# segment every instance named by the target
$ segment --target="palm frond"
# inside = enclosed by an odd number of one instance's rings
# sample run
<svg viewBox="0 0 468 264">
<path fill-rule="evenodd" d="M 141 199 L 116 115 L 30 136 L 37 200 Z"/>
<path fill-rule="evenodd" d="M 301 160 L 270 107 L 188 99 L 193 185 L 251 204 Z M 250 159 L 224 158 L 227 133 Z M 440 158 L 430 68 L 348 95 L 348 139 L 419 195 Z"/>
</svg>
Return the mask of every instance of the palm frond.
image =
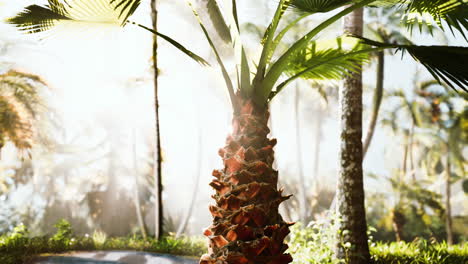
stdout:
<svg viewBox="0 0 468 264">
<path fill-rule="evenodd" d="M 18 149 L 27 149 L 31 147 L 31 143 L 32 135 L 31 127 L 28 119 L 24 118 L 21 114 L 21 110 L 18 109 L 18 105 L 15 105 L 10 98 L 4 96 L 0 96 L 0 150 L 7 141 L 11 141 Z"/>
<path fill-rule="evenodd" d="M 464 31 L 468 29 L 468 1 L 464 0 L 385 0 L 377 2 L 389 3 L 400 8 L 405 10 L 405 15 L 403 18 L 403 22 L 405 22 L 411 31 L 416 25 L 421 31 L 424 25 L 428 26 L 430 28 L 435 24 L 443 30 L 443 22 L 445 22 L 451 31 L 455 29 L 457 30 L 466 38 Z"/>
<path fill-rule="evenodd" d="M 270 95 L 270 99 L 278 93 L 288 84 L 297 78 L 301 78 L 311 80 L 338 80 L 349 74 L 360 70 L 363 63 L 369 62 L 370 58 L 370 51 L 376 50 L 360 44 L 355 39 L 347 38 L 338 38 L 333 40 L 323 41 L 316 41 L 312 42 L 304 49 L 297 52 L 284 72 L 291 77 L 279 85 L 274 92 Z"/>
<path fill-rule="evenodd" d="M 14 17 L 7 19 L 7 22 L 16 26 L 27 33 L 36 33 L 50 30 L 57 26 L 66 22 L 93 23 L 98 23 L 119 26 L 123 26 L 126 24 L 128 17 L 132 15 L 140 4 L 140 0 L 120 0 L 122 1 L 110 0 L 49 0 L 47 5 L 43 6 L 35 5 L 28 6 L 21 12 Z"/>
<path fill-rule="evenodd" d="M 61 25 L 68 23 L 80 24 L 81 27 L 84 24 L 100 24 L 118 26 L 124 26 L 128 23 L 136 25 L 155 34 L 167 41 L 172 45 L 202 65 L 208 65 L 207 61 L 186 48 L 181 44 L 168 36 L 144 26 L 128 20 L 129 17 L 134 14 L 141 2 L 140 0 L 49 0 L 47 5 L 43 6 L 35 5 L 28 6 L 21 12 L 14 17 L 7 19 L 7 23 L 14 25 L 27 33 L 38 33 L 51 30 Z"/>
<path fill-rule="evenodd" d="M 426 68 L 437 81 L 441 82 L 443 81 L 454 90 L 461 89 L 468 93 L 468 69 L 465 64 L 468 59 L 468 47 L 438 46 L 426 46 L 408 45 L 388 44 L 374 41 L 369 39 L 359 37 L 362 41 L 362 43 L 378 47 L 387 48 L 394 48 L 403 53 L 408 52 L 412 57 Z"/>
<path fill-rule="evenodd" d="M 42 101 L 39 96 L 38 89 L 40 86 L 45 87 L 46 83 L 38 76 L 26 73 L 11 70 L 6 73 L 1 75 L 0 76 L 0 84 L 1 94 L 8 97 L 13 99 L 17 103 L 22 105 L 24 109 L 30 116 L 35 117 L 37 114 L 39 107 L 43 106 Z"/>
<path fill-rule="evenodd" d="M 111 5 L 115 3 L 116 3 L 114 10 L 119 10 L 120 8 L 119 18 L 122 18 L 122 25 L 126 25 L 125 24 L 130 16 L 133 15 L 133 14 L 141 3 L 141 0 L 111 0 L 110 3 Z"/>
<path fill-rule="evenodd" d="M 38 91 L 40 87 L 46 85 L 44 81 L 38 76 L 11 70 L 6 73 L 0 75 L 0 149 L 6 141 L 10 141 L 19 149 L 26 149 L 31 148 L 34 129 L 34 122 L 40 112 L 46 110 L 42 103 L 42 101 Z"/>
<path fill-rule="evenodd" d="M 339 0 L 289 0 L 288 5 L 298 11 L 310 13 L 319 13 L 328 12 L 337 8 L 342 7 L 342 6 L 352 4 L 353 2 L 357 2 L 359 1 Z"/>
<path fill-rule="evenodd" d="M 197 19 L 202 30 L 210 46 L 216 57 L 216 59 L 221 69 L 229 94 L 233 108 L 235 112 L 238 110 L 238 106 L 236 97 L 233 84 L 228 72 L 217 49 L 212 40 L 209 33 L 200 18 L 197 12 L 191 3 L 189 1 L 189 6 L 190 6 L 194 15 Z"/>
<path fill-rule="evenodd" d="M 199 16 L 205 27 L 209 22 L 215 30 L 218 36 L 226 43 L 231 43 L 232 41 L 231 33 L 228 25 L 216 0 L 198 0 L 198 5 L 197 11 Z M 209 19 L 205 19 L 206 16 Z"/>
</svg>

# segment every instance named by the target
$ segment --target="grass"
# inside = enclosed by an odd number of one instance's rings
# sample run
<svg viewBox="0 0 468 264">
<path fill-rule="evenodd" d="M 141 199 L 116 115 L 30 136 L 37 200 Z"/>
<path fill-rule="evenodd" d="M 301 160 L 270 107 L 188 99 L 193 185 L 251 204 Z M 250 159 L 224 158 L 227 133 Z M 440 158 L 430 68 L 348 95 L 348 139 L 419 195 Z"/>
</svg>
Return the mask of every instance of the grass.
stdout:
<svg viewBox="0 0 468 264">
<path fill-rule="evenodd" d="M 144 239 L 135 235 L 127 237 L 118 237 L 108 238 L 103 232 L 95 232 L 90 236 L 78 237 L 74 236 L 69 223 L 65 221 L 60 221 L 56 226 L 58 231 L 51 237 L 39 237 L 29 238 L 27 228 L 23 225 L 16 227 L 11 234 L 0 236 L 0 264 L 12 264 L 29 263 L 36 255 L 51 254 L 58 254 L 72 251 L 119 250 L 145 251 L 155 253 L 163 253 L 184 256 L 199 256 L 206 252 L 206 241 L 202 238 L 193 238 L 183 237 L 177 239 L 171 236 L 167 236 L 158 241 L 153 238 Z"/>
<path fill-rule="evenodd" d="M 17 227 L 7 235 L 0 236 L 0 264 L 14 264 L 27 263 L 37 255 L 50 254 L 58 254 L 72 251 L 119 250 L 130 250 L 157 253 L 164 253 L 183 256 L 199 256 L 206 252 L 206 242 L 204 238 L 191 238 L 185 237 L 177 239 L 168 235 L 159 241 L 149 238 L 145 240 L 138 236 L 134 236 L 114 238 L 108 238 L 103 232 L 95 232 L 90 236 L 78 237 L 74 236 L 70 224 L 64 220 L 56 224 L 57 231 L 52 237 L 41 237 L 29 238 L 27 228 L 22 225 Z M 401 242 L 395 243 L 371 243 L 371 253 L 374 264 L 468 264 L 468 244 L 449 246 L 444 243 L 431 243 L 425 240 L 420 240 L 410 243 Z M 333 250 L 330 246 L 333 242 L 334 236 L 329 227 L 319 223 L 303 228 L 299 225 L 294 226 L 288 242 L 290 246 L 289 252 L 293 254 L 295 264 L 334 264 L 339 263 L 333 257 Z"/>
</svg>

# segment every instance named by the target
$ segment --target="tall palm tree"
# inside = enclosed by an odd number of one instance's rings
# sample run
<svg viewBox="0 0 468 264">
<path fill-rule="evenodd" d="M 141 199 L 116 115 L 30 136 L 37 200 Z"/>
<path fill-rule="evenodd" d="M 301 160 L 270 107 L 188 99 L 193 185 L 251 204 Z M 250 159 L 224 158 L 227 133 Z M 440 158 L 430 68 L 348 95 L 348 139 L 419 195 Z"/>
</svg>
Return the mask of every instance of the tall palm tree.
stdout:
<svg viewBox="0 0 468 264">
<path fill-rule="evenodd" d="M 336 257 L 339 259 L 345 259 L 347 263 L 369 263 L 370 259 L 369 247 L 367 241 L 367 226 L 364 199 L 365 201 L 362 163 L 363 159 L 362 136 L 362 71 L 351 72 L 351 73 L 345 76 L 342 89 L 340 89 L 341 113 L 341 133 L 340 164 L 338 181 L 337 186 L 337 215 L 343 220 L 338 222 L 340 231 L 336 251 Z M 346 33 L 358 36 L 363 36 L 363 8 L 355 10 L 344 18 L 344 29 Z M 350 243 L 353 247 L 345 247 L 346 243 Z M 346 220 L 349 218 L 353 220 Z"/>
<path fill-rule="evenodd" d="M 0 74 L 0 151 L 6 142 L 11 141 L 19 150 L 26 150 L 32 147 L 35 131 L 35 124 L 39 117 L 41 111 L 45 110 L 38 88 L 45 87 L 46 83 L 38 76 L 13 70 L 11 70 L 3 74 Z"/>
<path fill-rule="evenodd" d="M 332 11 L 347 5 L 350 1 L 338 0 L 309 1 L 305 0 L 280 0 L 270 25 L 264 35 L 261 57 L 256 64 L 256 72 L 252 74 L 250 61 L 241 43 L 236 1 L 231 2 L 231 12 L 227 12 L 229 19 L 225 20 L 216 0 L 203 0 L 199 10 L 208 10 L 209 17 L 213 22 L 217 37 L 233 45 L 238 63 L 236 70 L 237 90 L 215 44 L 213 34 L 208 31 L 203 21 L 199 19 L 201 29 L 214 53 L 223 75 L 231 101 L 233 113 L 232 132 L 227 138 L 226 146 L 219 151 L 225 168 L 213 172 L 214 179 L 210 184 L 216 191 L 214 197 L 215 205 L 210 206 L 210 211 L 213 216 L 213 223 L 204 233 L 210 239 L 209 254 L 202 256 L 200 264 L 219 263 L 291 263 L 292 257 L 286 253 L 287 246 L 284 242 L 291 224 L 284 221 L 278 211 L 279 204 L 288 199 L 277 186 L 279 174 L 273 168 L 275 139 L 268 139 L 269 102 L 293 81 L 298 78 L 319 79 L 341 78 L 345 74 L 358 69 L 361 62 L 366 59 L 368 53 L 386 49 L 397 49 L 408 52 L 416 59 L 424 64 L 435 78 L 447 81 L 453 88 L 458 87 L 464 89 L 468 83 L 468 73 L 461 63 L 468 55 L 468 49 L 460 47 L 401 45 L 394 43 L 384 43 L 366 39 L 354 39 L 354 43 L 349 45 L 350 38 L 340 38 L 329 41 L 319 41 L 315 37 L 329 26 L 355 10 L 381 2 L 374 0 L 353 1 L 353 4 L 334 14 L 302 37 L 286 50 L 280 50 L 278 44 L 287 32 L 308 15 Z M 467 25 L 459 22 L 466 21 L 466 6 L 454 0 L 448 7 L 445 2 L 435 6 L 432 1 L 415 0 L 402 5 L 400 0 L 384 1 L 400 8 L 405 8 L 408 13 L 430 13 L 440 21 L 447 21 L 453 28 L 461 30 Z M 49 0 L 49 8 L 40 9 L 28 7 L 27 11 L 9 21 L 26 28 L 33 32 L 37 30 L 37 26 L 47 29 L 59 22 L 76 18 L 63 11 L 70 5 L 58 5 L 58 0 Z M 111 0 L 110 4 L 119 10 L 127 10 L 118 21 L 124 26 L 139 1 L 124 0 L 120 1 Z M 290 10 L 299 10 L 304 13 L 278 32 L 283 17 L 288 14 Z M 278 84 L 279 79 L 286 72 L 290 77 Z M 198 13 L 194 10 L 195 17 L 199 18 Z M 348 222 L 356 219 L 347 218 Z M 44 24 L 44 14 L 47 18 Z M 75 2 L 89 2 L 84 0 Z"/>
</svg>

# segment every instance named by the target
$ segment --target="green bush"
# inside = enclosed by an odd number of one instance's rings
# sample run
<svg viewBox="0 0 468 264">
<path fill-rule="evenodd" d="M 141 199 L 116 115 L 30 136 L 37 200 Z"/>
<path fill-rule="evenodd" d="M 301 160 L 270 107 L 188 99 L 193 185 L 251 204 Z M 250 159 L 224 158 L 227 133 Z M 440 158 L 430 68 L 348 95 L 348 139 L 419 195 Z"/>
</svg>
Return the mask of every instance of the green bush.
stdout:
<svg viewBox="0 0 468 264">
<path fill-rule="evenodd" d="M 383 243 L 376 243 L 372 242 L 373 238 L 371 233 L 375 233 L 375 229 L 369 228 L 369 241 L 372 259 L 374 264 L 468 264 L 468 244 L 464 243 L 460 245 L 449 246 L 445 243 L 432 243 L 423 239 L 417 239 L 410 243 L 403 242 Z M 300 223 L 292 227 L 289 242 L 289 251 L 293 256 L 294 260 L 293 264 L 338 264 L 340 262 L 334 258 L 334 246 L 337 242 L 336 238 L 338 233 L 335 227 L 327 221 L 310 223 L 307 227 L 303 228 Z M 349 248 L 352 245 L 342 245 Z"/>
</svg>

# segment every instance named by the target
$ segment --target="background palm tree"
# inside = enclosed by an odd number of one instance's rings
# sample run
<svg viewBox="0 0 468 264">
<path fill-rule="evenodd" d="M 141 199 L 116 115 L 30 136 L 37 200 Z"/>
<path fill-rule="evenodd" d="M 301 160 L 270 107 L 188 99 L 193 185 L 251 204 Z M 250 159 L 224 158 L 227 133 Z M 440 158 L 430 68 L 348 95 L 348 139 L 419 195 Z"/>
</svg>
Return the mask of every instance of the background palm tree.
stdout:
<svg viewBox="0 0 468 264">
<path fill-rule="evenodd" d="M 35 133 L 35 121 L 40 117 L 40 113 L 45 109 L 40 94 L 39 90 L 45 87 L 46 83 L 38 76 L 18 71 L 11 70 L 0 75 L 0 151 L 6 142 L 12 142 L 19 150 L 26 150 L 32 147 Z"/>
</svg>

